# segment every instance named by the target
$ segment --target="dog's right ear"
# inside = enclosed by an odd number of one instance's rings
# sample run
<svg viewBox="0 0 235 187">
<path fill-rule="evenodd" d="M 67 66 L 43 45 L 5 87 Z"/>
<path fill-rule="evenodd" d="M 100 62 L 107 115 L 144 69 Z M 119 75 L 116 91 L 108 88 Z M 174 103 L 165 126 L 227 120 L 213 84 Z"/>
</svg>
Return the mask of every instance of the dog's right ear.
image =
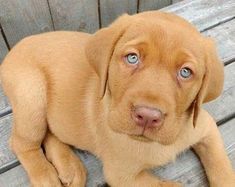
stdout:
<svg viewBox="0 0 235 187">
<path fill-rule="evenodd" d="M 105 94 L 107 81 L 108 77 L 108 73 L 109 63 L 111 59 L 115 46 L 118 41 L 122 36 L 127 28 L 130 23 L 131 25 L 131 16 L 130 16 L 126 14 L 117 19 L 117 20 L 108 27 L 100 30 L 93 34 L 86 45 L 85 51 L 86 53 L 87 58 L 90 64 L 93 68 L 97 74 L 100 80 L 100 98 L 102 99 Z"/>
<path fill-rule="evenodd" d="M 205 59 L 205 72 L 203 78 L 201 87 L 195 100 L 193 104 L 194 108 L 193 123 L 195 127 L 197 119 L 198 118 L 199 112 L 200 109 L 202 104 L 213 100 L 217 98 L 221 93 L 223 89 L 224 75 L 224 71 L 223 64 L 221 63 L 216 51 L 215 45 L 213 40 L 207 38 L 204 40 L 205 54 L 206 52 Z"/>
</svg>

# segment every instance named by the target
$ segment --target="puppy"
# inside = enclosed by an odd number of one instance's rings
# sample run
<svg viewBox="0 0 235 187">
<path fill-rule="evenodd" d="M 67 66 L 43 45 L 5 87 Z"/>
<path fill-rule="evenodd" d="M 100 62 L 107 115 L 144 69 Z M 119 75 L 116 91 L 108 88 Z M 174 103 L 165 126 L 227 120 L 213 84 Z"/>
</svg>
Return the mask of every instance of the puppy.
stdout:
<svg viewBox="0 0 235 187">
<path fill-rule="evenodd" d="M 33 186 L 85 186 L 86 178 L 86 170 L 78 157 L 74 154 L 69 145 L 88 151 L 96 155 L 102 160 L 105 179 L 113 187 L 137 187 L 182 186 L 177 183 L 160 180 L 149 173 L 147 169 L 163 165 L 174 159 L 180 152 L 192 146 L 202 161 L 211 186 L 226 187 L 235 186 L 235 175 L 224 149 L 222 140 L 214 120 L 206 111 L 201 108 L 202 103 L 210 101 L 218 97 L 223 87 L 223 66 L 218 59 L 213 42 L 209 39 L 204 37 L 188 22 L 172 14 L 155 11 L 150 11 L 131 16 L 123 15 L 108 27 L 98 31 L 93 35 L 76 32 L 54 32 L 27 37 L 17 44 L 6 57 L 1 67 L 1 78 L 4 90 L 10 101 L 13 111 L 13 128 L 10 143 L 13 150 L 27 172 Z M 45 146 L 45 155 L 41 148 L 41 145 Z"/>
</svg>

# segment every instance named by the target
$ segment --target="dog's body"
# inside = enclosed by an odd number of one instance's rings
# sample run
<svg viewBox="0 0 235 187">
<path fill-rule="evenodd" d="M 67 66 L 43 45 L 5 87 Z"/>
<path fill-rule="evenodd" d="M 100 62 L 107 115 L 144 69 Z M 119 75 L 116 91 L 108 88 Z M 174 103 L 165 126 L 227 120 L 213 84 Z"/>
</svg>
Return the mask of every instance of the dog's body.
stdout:
<svg viewBox="0 0 235 187">
<path fill-rule="evenodd" d="M 13 109 L 14 125 L 11 140 L 11 146 L 28 173 L 33 185 L 38 186 L 60 186 L 60 180 L 64 185 L 75 186 L 84 186 L 86 177 L 83 165 L 66 144 L 92 152 L 102 160 L 106 179 L 111 186 L 142 186 L 177 186 L 180 185 L 172 182 L 163 182 L 152 176 L 144 170 L 162 165 L 174 159 L 176 155 L 192 145 L 201 158 L 212 186 L 231 186 L 235 185 L 234 173 L 225 152 L 215 123 L 208 113 L 200 108 L 201 103 L 215 98 L 221 93 L 223 78 L 222 68 L 213 51 L 209 51 L 209 56 L 203 57 L 206 49 L 197 49 L 207 46 L 212 49 L 211 44 L 202 43 L 206 40 L 189 24 L 181 19 L 169 14 L 154 12 L 140 14 L 131 18 L 126 16 L 121 18 L 108 28 L 99 31 L 94 35 L 75 32 L 53 32 L 30 37 L 23 40 L 9 53 L 1 67 L 1 78 L 4 90 L 10 100 Z M 159 119 L 165 122 L 158 128 L 148 129 L 145 125 L 144 130 L 132 121 L 131 115 L 136 112 L 134 107 L 145 106 L 156 109 L 164 112 L 165 117 Z M 175 71 L 172 64 L 176 57 L 180 62 L 190 58 L 199 61 L 198 65 L 192 64 L 186 65 L 193 69 L 193 77 L 185 83 L 175 79 L 171 73 Z M 153 56 L 142 55 L 141 60 L 146 62 L 137 68 L 119 61 L 125 61 L 127 53 L 141 53 L 135 50 L 145 50 Z M 209 67 L 212 74 L 208 79 L 204 63 L 205 59 L 215 61 L 213 65 Z M 127 32 L 128 22 L 141 32 L 134 33 L 135 29 Z M 45 148 L 47 158 L 52 164 L 46 160 L 40 148 L 42 142 Z M 176 37 L 181 29 L 185 29 L 183 34 L 175 42 L 171 39 Z M 139 24 L 146 18 L 151 24 L 143 26 Z M 166 27 L 176 24 L 174 32 L 169 31 Z M 125 55 L 118 59 L 118 54 L 126 50 Z M 123 48 L 127 43 L 131 46 L 127 49 Z M 181 55 L 177 55 L 181 49 L 185 51 Z M 170 51 L 171 55 L 167 51 L 173 47 L 175 51 Z M 203 82 L 209 82 L 207 86 L 202 86 Z M 121 62 L 118 66 L 112 62 Z M 157 74 L 154 70 L 160 67 Z M 148 17 L 156 17 L 156 21 Z M 193 40 L 186 34 L 191 34 Z M 192 40 L 197 44 L 192 46 Z M 157 66 L 151 64 L 154 60 Z M 158 25 L 154 28 L 155 21 Z M 145 29 L 150 31 L 144 33 Z M 158 38 L 156 44 L 154 39 Z M 132 23 L 127 19 L 132 19 Z M 176 67 L 181 67 L 182 63 Z"/>
</svg>

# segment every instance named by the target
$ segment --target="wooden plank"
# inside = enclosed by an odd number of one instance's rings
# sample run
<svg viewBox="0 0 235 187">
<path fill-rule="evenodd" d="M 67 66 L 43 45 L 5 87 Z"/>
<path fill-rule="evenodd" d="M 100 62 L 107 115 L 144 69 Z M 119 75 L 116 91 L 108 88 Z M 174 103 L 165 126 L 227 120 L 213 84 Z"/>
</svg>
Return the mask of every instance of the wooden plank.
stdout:
<svg viewBox="0 0 235 187">
<path fill-rule="evenodd" d="M 3 30 L 4 30 L 10 46 L 12 47 L 15 43 L 24 37 L 30 35 L 47 31 L 49 31 L 53 30 L 53 27 L 49 10 L 47 0 L 19 0 L 21 1 L 15 0 L 0 0 L 0 5 L 1 9 L 0 14 L 0 20 Z"/>
<path fill-rule="evenodd" d="M 234 19 L 230 21 L 213 28 L 204 32 L 203 31 L 203 35 L 210 36 L 208 37 L 214 38 L 217 44 L 218 52 L 223 62 L 227 62 L 233 60 L 231 59 L 235 59 L 235 52 L 234 54 L 235 48 L 235 19 Z M 234 11 L 235 13 L 235 9 L 234 7 Z"/>
<path fill-rule="evenodd" d="M 8 100 L 3 91 L 1 84 L 0 85 L 0 117 L 4 114 L 11 110 L 11 108 L 9 104 Z"/>
<path fill-rule="evenodd" d="M 1 26 L 0 29 L 0 64 L 1 64 L 4 58 L 8 51 L 8 49 L 3 37 L 1 33 Z"/>
<path fill-rule="evenodd" d="M 109 0 L 100 0 L 100 10 L 101 22 L 101 26 L 103 27 L 108 25 L 113 21 L 119 16 L 124 13 L 133 14 L 137 12 L 137 0 L 121 0 L 117 1 Z"/>
<path fill-rule="evenodd" d="M 0 181 L 1 187 L 26 187 L 30 186 L 30 182 L 29 181 L 26 173 L 22 166 L 20 165 L 0 175 Z"/>
<path fill-rule="evenodd" d="M 4 168 L 8 167 L 11 163 L 16 161 L 16 157 L 15 156 L 10 149 L 8 143 L 9 137 L 10 139 L 10 135 L 12 124 L 12 115 L 10 114 L 5 116 L 1 118 L 0 119 L 0 167 L 0 172 L 2 168 Z"/>
<path fill-rule="evenodd" d="M 183 17 L 194 24 L 200 31 L 202 31 L 218 24 L 226 21 L 231 19 L 235 17 L 235 1 L 233 0 L 209 0 L 211 1 L 200 0 L 186 1 L 186 0 L 179 3 L 174 4 L 165 8 L 161 9 L 163 11 L 171 12 Z"/>
<path fill-rule="evenodd" d="M 88 0 L 84 1 L 78 0 L 66 0 L 68 1 L 60 0 L 49 0 L 49 3 L 53 20 L 54 24 L 55 30 L 73 30 L 78 31 L 89 32 L 91 33 L 96 31 L 99 27 L 98 3 L 98 1 L 96 0 Z"/>
<path fill-rule="evenodd" d="M 172 4 L 172 0 L 147 0 L 149 1 L 143 0 L 139 0 L 139 8 L 138 12 L 141 12 L 151 10 L 155 10 L 160 9 L 164 7 L 168 6 Z"/>
<path fill-rule="evenodd" d="M 197 186 L 203 187 L 207 186 L 207 183 L 204 171 L 198 159 L 192 151 L 189 150 L 182 154 L 176 159 L 175 163 L 171 163 L 163 167 L 154 170 L 153 173 L 158 176 L 164 179 L 168 180 L 172 180 L 182 182 L 185 186 L 190 187 L 199 187 Z M 100 185 L 104 183 L 104 179 L 102 169 L 102 163 L 97 158 L 86 152 L 80 152 L 79 155 L 84 162 L 88 170 L 88 178 L 87 187 L 95 187 Z M 0 182 L 4 187 L 19 186 L 29 186 L 28 178 L 24 170 L 21 165 L 15 168 L 8 171 L 0 175 Z M 234 120 L 229 121 L 223 125 L 219 126 L 220 131 L 224 140 L 225 145 L 227 153 L 231 160 L 235 170 L 235 135 L 234 137 L 235 132 L 235 128 L 234 124 L 235 122 L 235 118 Z"/>
<path fill-rule="evenodd" d="M 172 4 L 178 3 L 184 0 L 172 0 Z"/>
</svg>

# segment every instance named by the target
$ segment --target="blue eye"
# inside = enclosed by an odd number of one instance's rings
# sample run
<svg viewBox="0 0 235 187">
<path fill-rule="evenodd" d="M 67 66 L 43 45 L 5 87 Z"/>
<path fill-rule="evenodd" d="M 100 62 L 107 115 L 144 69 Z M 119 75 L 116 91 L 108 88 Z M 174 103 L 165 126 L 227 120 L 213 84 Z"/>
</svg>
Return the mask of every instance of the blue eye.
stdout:
<svg viewBox="0 0 235 187">
<path fill-rule="evenodd" d="M 181 69 L 180 70 L 179 75 L 183 78 L 185 79 L 190 78 L 192 74 L 192 70 L 186 67 Z"/>
<path fill-rule="evenodd" d="M 125 56 L 127 63 L 134 65 L 138 64 L 139 63 L 139 59 L 137 54 L 133 53 L 128 54 L 126 57 Z"/>
</svg>

